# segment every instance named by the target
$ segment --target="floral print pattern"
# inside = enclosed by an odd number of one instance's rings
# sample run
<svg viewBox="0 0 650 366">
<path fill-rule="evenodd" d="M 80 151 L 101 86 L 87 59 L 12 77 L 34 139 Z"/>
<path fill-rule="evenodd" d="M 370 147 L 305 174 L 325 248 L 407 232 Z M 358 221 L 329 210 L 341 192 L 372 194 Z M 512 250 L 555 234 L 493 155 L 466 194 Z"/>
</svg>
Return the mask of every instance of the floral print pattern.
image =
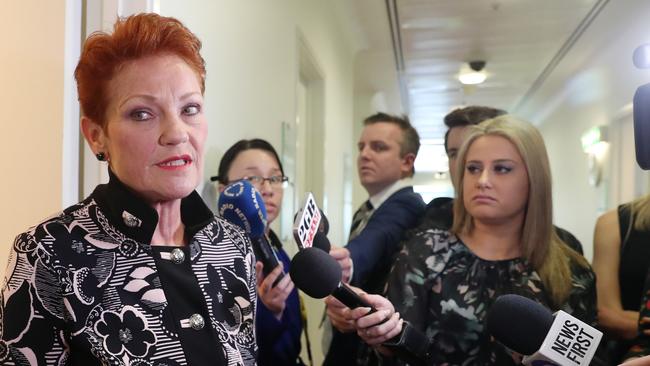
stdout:
<svg viewBox="0 0 650 366">
<path fill-rule="evenodd" d="M 99 321 L 95 323 L 94 330 L 103 340 L 104 349 L 115 356 L 120 356 L 125 352 L 134 357 L 141 357 L 147 354 L 149 347 L 155 343 L 155 336 L 153 332 L 149 330 L 146 318 L 136 309 L 130 306 L 125 306 L 120 313 L 109 311 L 103 313 Z"/>
<path fill-rule="evenodd" d="M 650 318 L 650 271 L 648 271 L 645 282 L 639 315 L 638 327 L 638 331 L 637 335 L 633 341 L 631 346 L 623 358 L 623 360 L 634 357 L 641 357 L 650 355 L 650 323 L 645 320 Z"/>
<path fill-rule="evenodd" d="M 432 359 L 426 364 L 441 365 L 517 365 L 520 358 L 491 338 L 485 326 L 487 311 L 498 296 L 513 293 L 531 298 L 548 307 L 550 302 L 544 291 L 544 287 L 538 274 L 522 259 L 491 261 L 482 259 L 473 254 L 459 239 L 448 231 L 437 229 L 429 229 L 417 233 L 406 243 L 396 262 L 388 284 L 387 295 L 403 318 L 417 328 L 425 332 L 430 340 Z M 590 324 L 596 324 L 596 310 L 595 276 L 591 270 L 574 265 L 572 269 L 573 292 L 562 309 Z"/>
<path fill-rule="evenodd" d="M 184 352 L 187 345 L 178 315 L 173 313 L 167 286 L 161 279 L 158 263 L 162 260 L 147 242 L 143 242 L 143 231 L 151 227 L 134 228 L 129 235 L 119 220 L 120 205 L 130 205 L 132 211 L 138 212 L 143 206 L 112 180 L 108 185 L 98 187 L 90 197 L 18 235 L 12 247 L 0 295 L 0 365 L 148 365 L 153 366 L 190 364 L 193 356 Z M 182 200 L 194 223 L 187 239 L 192 255 L 188 257 L 186 271 L 201 297 L 195 300 L 209 327 L 206 338 L 190 338 L 195 342 L 215 342 L 206 346 L 222 354 L 226 365 L 254 365 L 257 351 L 253 323 L 256 301 L 254 257 L 249 241 L 243 232 L 227 222 L 212 216 L 197 193 Z M 210 300 L 215 288 L 222 289 L 219 303 Z M 234 313 L 231 318 L 223 319 L 222 312 Z M 208 277 L 207 272 L 221 273 L 220 277 Z M 140 214 L 149 223 L 156 219 Z"/>
</svg>

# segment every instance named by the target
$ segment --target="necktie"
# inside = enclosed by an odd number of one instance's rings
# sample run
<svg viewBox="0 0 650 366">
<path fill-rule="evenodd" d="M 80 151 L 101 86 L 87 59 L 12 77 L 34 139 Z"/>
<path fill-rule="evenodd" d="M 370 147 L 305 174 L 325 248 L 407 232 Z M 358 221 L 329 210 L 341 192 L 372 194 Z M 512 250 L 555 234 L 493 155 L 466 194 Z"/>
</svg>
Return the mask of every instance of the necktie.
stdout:
<svg viewBox="0 0 650 366">
<path fill-rule="evenodd" d="M 350 230 L 349 240 L 351 240 L 358 236 L 365 227 L 372 213 L 373 207 L 369 200 L 366 200 L 354 214 L 352 224 Z"/>
</svg>

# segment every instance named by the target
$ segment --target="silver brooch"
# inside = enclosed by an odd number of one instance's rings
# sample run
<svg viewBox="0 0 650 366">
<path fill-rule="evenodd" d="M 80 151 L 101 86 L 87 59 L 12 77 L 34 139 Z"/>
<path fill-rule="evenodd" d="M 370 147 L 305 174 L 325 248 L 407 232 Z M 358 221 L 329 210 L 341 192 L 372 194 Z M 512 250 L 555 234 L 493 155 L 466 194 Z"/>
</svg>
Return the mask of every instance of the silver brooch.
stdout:
<svg viewBox="0 0 650 366">
<path fill-rule="evenodd" d="M 122 211 L 122 217 L 125 224 L 129 227 L 140 227 L 142 223 L 142 220 L 141 220 L 130 213 L 126 211 Z"/>
</svg>

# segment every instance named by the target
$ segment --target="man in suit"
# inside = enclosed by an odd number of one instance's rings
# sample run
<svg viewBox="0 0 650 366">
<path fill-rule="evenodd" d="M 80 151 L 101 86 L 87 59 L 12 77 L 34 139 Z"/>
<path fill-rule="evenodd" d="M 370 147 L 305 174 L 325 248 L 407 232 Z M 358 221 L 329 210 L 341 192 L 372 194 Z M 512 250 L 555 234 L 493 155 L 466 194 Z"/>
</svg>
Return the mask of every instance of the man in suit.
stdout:
<svg viewBox="0 0 650 366">
<path fill-rule="evenodd" d="M 329 253 L 341 263 L 343 274 L 343 280 L 370 293 L 382 293 L 388 275 L 394 259 L 400 249 L 401 236 L 417 222 L 424 210 L 425 205 L 420 196 L 413 191 L 410 180 L 414 173 L 414 163 L 420 145 L 419 136 L 406 117 L 398 117 L 378 112 L 364 120 L 364 128 L 358 143 L 358 153 L 357 165 L 360 182 L 368 193 L 369 197 L 354 215 L 348 244 L 342 248 L 333 248 Z M 361 341 L 351 327 L 334 330 L 331 343 L 323 365 L 337 366 L 363 364 L 363 360 L 357 360 L 361 355 L 357 354 Z M 330 297 L 326 301 L 328 307 L 342 305 L 336 300 Z"/>
</svg>

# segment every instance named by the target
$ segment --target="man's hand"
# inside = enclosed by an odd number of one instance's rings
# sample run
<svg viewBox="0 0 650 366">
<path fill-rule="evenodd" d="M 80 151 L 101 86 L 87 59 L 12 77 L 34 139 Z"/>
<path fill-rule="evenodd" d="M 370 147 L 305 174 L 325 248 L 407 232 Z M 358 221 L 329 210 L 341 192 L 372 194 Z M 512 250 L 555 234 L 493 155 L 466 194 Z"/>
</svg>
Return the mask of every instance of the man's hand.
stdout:
<svg viewBox="0 0 650 366">
<path fill-rule="evenodd" d="M 276 280 L 283 270 L 282 262 L 271 272 L 265 277 L 262 272 L 263 264 L 258 261 L 255 266 L 257 278 L 257 289 L 259 298 L 263 303 L 274 315 L 279 321 L 282 317 L 282 314 L 285 307 L 286 301 L 287 298 L 293 289 L 294 285 L 289 276 L 285 275 L 274 288 L 273 284 Z"/>
<path fill-rule="evenodd" d="M 349 283 L 351 279 L 352 269 L 353 264 L 351 259 L 349 250 L 345 248 L 337 247 L 332 247 L 329 253 L 333 258 L 337 260 L 337 261 L 341 267 L 342 271 L 342 282 Z"/>
</svg>

